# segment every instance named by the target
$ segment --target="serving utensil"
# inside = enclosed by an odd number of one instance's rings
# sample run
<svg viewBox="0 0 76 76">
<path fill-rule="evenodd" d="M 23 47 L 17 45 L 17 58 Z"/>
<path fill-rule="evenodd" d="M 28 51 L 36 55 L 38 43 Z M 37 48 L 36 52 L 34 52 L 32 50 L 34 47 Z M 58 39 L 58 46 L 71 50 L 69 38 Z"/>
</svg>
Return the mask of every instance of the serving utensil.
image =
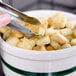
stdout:
<svg viewBox="0 0 76 76">
<path fill-rule="evenodd" d="M 37 25 L 37 26 L 41 24 L 38 19 L 37 19 L 33 17 L 28 16 L 24 14 L 20 11 L 7 4 L 3 2 L 0 2 L 0 10 L 5 12 L 8 13 L 11 17 L 11 21 L 8 26 L 13 28 L 23 33 L 28 37 L 29 37 L 29 38 L 36 35 L 39 35 L 37 34 L 22 24 L 21 22 L 25 22 L 30 24 L 32 27 L 32 23 L 33 25 Z M 21 21 L 20 22 L 20 23 L 16 21 L 17 20 Z"/>
</svg>

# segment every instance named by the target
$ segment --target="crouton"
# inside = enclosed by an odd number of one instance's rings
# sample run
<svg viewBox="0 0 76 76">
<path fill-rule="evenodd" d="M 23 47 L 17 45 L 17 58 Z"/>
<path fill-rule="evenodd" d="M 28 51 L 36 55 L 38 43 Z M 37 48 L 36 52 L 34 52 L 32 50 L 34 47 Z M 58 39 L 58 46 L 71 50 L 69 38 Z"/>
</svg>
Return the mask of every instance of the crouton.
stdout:
<svg viewBox="0 0 76 76">
<path fill-rule="evenodd" d="M 66 27 L 67 28 L 68 28 L 72 29 L 76 27 L 76 20 L 69 20 L 68 22 L 67 20 Z"/>
<path fill-rule="evenodd" d="M 45 46 L 41 45 L 43 46 L 36 46 L 32 49 L 34 50 L 41 51 L 45 51 L 46 50 Z"/>
<path fill-rule="evenodd" d="M 70 44 L 73 46 L 76 45 L 76 38 L 74 39 L 72 39 Z"/>
<path fill-rule="evenodd" d="M 9 30 L 3 34 L 3 39 L 5 40 L 11 35 L 10 32 L 12 31 Z"/>
<path fill-rule="evenodd" d="M 48 23 L 50 27 L 59 28 L 64 28 L 67 22 L 67 17 L 64 15 L 60 13 L 56 13 L 55 15 L 49 18 L 48 19 Z"/>
<path fill-rule="evenodd" d="M 9 28 L 8 26 L 3 26 L 5 27 L 0 28 L 0 33 L 4 34 L 6 32 L 10 29 Z"/>
<path fill-rule="evenodd" d="M 68 28 L 63 28 L 65 29 L 61 29 L 60 32 L 62 34 L 65 36 L 68 35 L 72 35 L 73 31 L 72 29 Z"/>
<path fill-rule="evenodd" d="M 16 37 L 11 36 L 7 38 L 6 42 L 10 44 L 11 45 L 16 46 L 18 44 L 19 40 L 17 37 Z"/>
<path fill-rule="evenodd" d="M 65 44 L 61 46 L 62 49 L 71 47 L 71 45 L 69 44 Z"/>
<path fill-rule="evenodd" d="M 60 49 L 61 48 L 60 44 L 53 40 L 51 40 L 50 45 L 56 50 Z"/>
<path fill-rule="evenodd" d="M 56 41 L 57 42 L 61 44 L 65 44 L 69 42 L 69 41 L 66 37 L 59 33 L 55 33 L 52 37 L 51 35 L 51 39 Z"/>
<path fill-rule="evenodd" d="M 45 31 L 48 27 L 48 22 L 44 17 L 40 17 L 38 18 L 41 23 L 43 28 L 45 28 Z"/>
<path fill-rule="evenodd" d="M 50 39 L 49 36 L 45 36 L 37 40 L 36 44 L 40 46 L 42 45 L 49 44 L 50 43 Z"/>
<path fill-rule="evenodd" d="M 26 49 L 32 50 L 32 49 L 35 45 L 35 41 L 34 40 L 30 40 L 24 37 L 25 38 L 20 39 L 22 40 L 17 44 L 17 48 L 18 47 Z"/>
<path fill-rule="evenodd" d="M 46 50 L 51 51 L 56 50 L 50 45 L 46 47 Z"/>
<path fill-rule="evenodd" d="M 16 30 L 12 29 L 11 30 L 11 36 L 16 36 L 14 37 L 20 38 L 24 36 L 24 34 Z"/>
</svg>

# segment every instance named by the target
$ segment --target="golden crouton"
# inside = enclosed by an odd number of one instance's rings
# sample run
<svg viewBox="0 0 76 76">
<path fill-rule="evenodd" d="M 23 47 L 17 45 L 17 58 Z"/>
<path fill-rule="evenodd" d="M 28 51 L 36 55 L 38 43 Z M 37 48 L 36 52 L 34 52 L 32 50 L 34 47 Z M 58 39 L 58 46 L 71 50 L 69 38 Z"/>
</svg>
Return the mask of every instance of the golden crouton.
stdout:
<svg viewBox="0 0 76 76">
<path fill-rule="evenodd" d="M 34 40 L 30 40 L 24 37 L 25 38 L 21 39 L 21 41 L 17 44 L 17 48 L 18 47 L 26 49 L 32 50 L 32 49 L 35 45 L 35 41 Z"/>
<path fill-rule="evenodd" d="M 50 45 L 48 46 L 46 46 L 46 50 L 51 51 L 52 50 L 56 50 Z"/>
<path fill-rule="evenodd" d="M 50 43 L 50 39 L 49 36 L 45 36 L 37 40 L 36 44 L 40 46 L 42 45 L 49 44 Z"/>
<path fill-rule="evenodd" d="M 61 44 L 65 44 L 69 42 L 69 41 L 66 37 L 59 33 L 55 33 L 55 34 L 51 36 L 51 39 L 56 41 L 57 42 Z"/>
<path fill-rule="evenodd" d="M 62 49 L 71 47 L 71 45 L 69 44 L 65 44 L 63 45 L 62 45 L 61 49 L 62 47 Z"/>
<path fill-rule="evenodd" d="M 50 36 L 57 32 L 59 32 L 59 30 L 56 30 L 52 28 L 48 28 L 46 32 L 46 35 L 50 35 Z"/>
<path fill-rule="evenodd" d="M 45 46 L 41 45 L 43 46 L 36 46 L 32 49 L 34 50 L 41 51 L 45 51 L 46 50 Z"/>
<path fill-rule="evenodd" d="M 53 17 L 48 18 L 48 24 L 51 26 L 49 27 L 60 28 L 64 28 L 67 22 L 67 17 L 60 13 L 56 13 Z"/>
<path fill-rule="evenodd" d="M 60 44 L 53 40 L 51 40 L 50 45 L 56 50 L 61 48 Z"/>
<path fill-rule="evenodd" d="M 9 30 L 3 34 L 3 39 L 5 40 L 11 35 L 10 32 L 12 31 Z"/>
<path fill-rule="evenodd" d="M 0 29 L 0 33 L 4 33 L 8 31 L 9 29 L 9 27 L 5 26 L 1 28 Z"/>
<path fill-rule="evenodd" d="M 68 36 L 64 36 L 70 41 L 74 38 L 73 37 L 72 35 L 66 35 Z"/>
<path fill-rule="evenodd" d="M 17 47 L 25 49 L 28 49 L 30 47 L 24 42 L 19 42 L 17 45 Z M 27 45 L 27 46 L 26 47 L 26 45 Z"/>
<path fill-rule="evenodd" d="M 65 36 L 68 35 L 72 35 L 73 31 L 73 30 L 69 28 L 64 28 L 66 29 L 61 29 L 60 32 L 62 34 Z"/>
<path fill-rule="evenodd" d="M 38 18 L 41 23 L 43 28 L 45 28 L 45 31 L 48 27 L 48 21 L 43 17 L 39 17 L 41 18 Z"/>
<path fill-rule="evenodd" d="M 76 39 L 76 28 L 74 29 L 73 30 L 73 35 Z"/>
<path fill-rule="evenodd" d="M 19 40 L 17 37 L 9 36 L 11 37 L 7 37 L 9 38 L 5 41 L 8 43 L 15 46 L 18 44 Z"/>
<path fill-rule="evenodd" d="M 76 27 L 76 20 L 69 20 L 68 22 L 67 20 L 66 27 L 72 29 L 75 27 Z"/>
<path fill-rule="evenodd" d="M 71 40 L 71 45 L 73 45 L 71 46 L 76 45 L 76 38 Z"/>
<path fill-rule="evenodd" d="M 28 43 L 31 47 L 31 49 L 34 45 L 35 47 L 36 40 L 34 39 L 27 39 L 25 36 L 24 38 L 20 40 L 23 42 Z"/>
<path fill-rule="evenodd" d="M 11 35 L 16 37 L 19 38 L 23 37 L 23 34 L 20 32 L 16 30 L 12 29 L 11 30 Z"/>
</svg>

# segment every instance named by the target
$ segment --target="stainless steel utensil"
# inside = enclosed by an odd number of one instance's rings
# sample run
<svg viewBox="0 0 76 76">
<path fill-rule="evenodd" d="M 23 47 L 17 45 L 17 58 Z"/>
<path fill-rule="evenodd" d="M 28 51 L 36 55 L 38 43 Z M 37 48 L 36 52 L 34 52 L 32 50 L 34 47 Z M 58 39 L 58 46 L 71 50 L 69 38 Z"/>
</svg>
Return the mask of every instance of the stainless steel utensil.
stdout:
<svg viewBox="0 0 76 76">
<path fill-rule="evenodd" d="M 33 32 L 33 31 L 28 28 L 27 28 L 20 23 L 16 22 L 16 20 L 14 19 L 16 19 L 23 22 L 23 21 L 29 23 L 29 24 L 40 25 L 41 24 L 38 19 L 34 18 L 35 17 L 30 17 L 24 14 L 18 10 L 7 4 L 3 2 L 0 2 L 0 10 L 5 12 L 9 14 L 10 14 L 12 20 L 11 21 L 9 25 L 9 27 L 11 27 L 22 32 L 23 33 L 28 37 L 31 37 L 35 35 L 39 35 Z"/>
</svg>

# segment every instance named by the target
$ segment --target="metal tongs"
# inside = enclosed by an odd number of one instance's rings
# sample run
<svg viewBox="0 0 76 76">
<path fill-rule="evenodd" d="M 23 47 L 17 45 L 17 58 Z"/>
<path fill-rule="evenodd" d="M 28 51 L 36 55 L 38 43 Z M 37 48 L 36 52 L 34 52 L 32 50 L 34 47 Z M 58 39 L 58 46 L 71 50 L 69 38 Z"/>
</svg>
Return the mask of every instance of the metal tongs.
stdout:
<svg viewBox="0 0 76 76">
<path fill-rule="evenodd" d="M 30 17 L 24 14 L 18 10 L 7 4 L 3 2 L 0 2 L 0 10 L 5 12 L 9 14 L 11 17 L 11 21 L 8 26 L 13 28 L 23 33 L 28 37 L 31 38 L 33 36 L 37 35 L 37 34 L 33 32 L 33 31 L 28 28 L 26 28 L 23 24 L 16 21 L 17 20 L 24 22 L 26 22 L 30 24 L 38 25 L 42 24 L 35 18 L 33 17 Z"/>
</svg>

